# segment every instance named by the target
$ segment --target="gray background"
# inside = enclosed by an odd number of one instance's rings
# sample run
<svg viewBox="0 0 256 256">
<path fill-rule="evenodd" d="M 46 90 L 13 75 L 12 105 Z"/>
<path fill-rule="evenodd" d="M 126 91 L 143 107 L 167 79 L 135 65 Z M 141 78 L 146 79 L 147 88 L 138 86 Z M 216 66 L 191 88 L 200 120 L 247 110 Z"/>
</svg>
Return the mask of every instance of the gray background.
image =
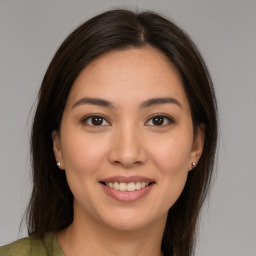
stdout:
<svg viewBox="0 0 256 256">
<path fill-rule="evenodd" d="M 197 256 L 256 256 L 256 113 L 256 0 L 209 1 L 203 0 L 126 0 L 121 1 L 93 0 L 78 0 L 74 1 L 60 0 L 0 0 L 0 208 L 0 244 L 4 244 L 26 235 L 24 225 L 19 233 L 19 226 L 27 201 L 30 192 L 29 163 L 29 134 L 32 113 L 31 109 L 45 71 L 56 49 L 66 36 L 79 24 L 96 14 L 114 7 L 127 7 L 133 10 L 137 8 L 158 11 L 167 15 L 175 21 L 189 33 L 201 51 L 212 75 L 219 104 L 221 126 L 217 167 L 217 173 L 211 195 L 203 210 L 196 253 Z"/>
</svg>

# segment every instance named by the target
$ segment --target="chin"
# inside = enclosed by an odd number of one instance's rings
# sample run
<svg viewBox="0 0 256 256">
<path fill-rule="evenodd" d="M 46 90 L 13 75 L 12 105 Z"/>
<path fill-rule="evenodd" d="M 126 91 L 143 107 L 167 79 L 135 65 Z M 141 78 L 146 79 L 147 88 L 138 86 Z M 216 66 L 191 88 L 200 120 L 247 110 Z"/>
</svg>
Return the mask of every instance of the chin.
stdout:
<svg viewBox="0 0 256 256">
<path fill-rule="evenodd" d="M 152 214 L 152 210 L 148 210 L 140 211 L 132 209 L 123 209 L 118 211 L 114 211 L 109 215 L 102 216 L 102 221 L 105 222 L 105 225 L 117 231 L 133 231 L 142 230 L 154 225 L 158 222 L 166 222 L 166 219 L 168 212 L 163 214 Z"/>
</svg>

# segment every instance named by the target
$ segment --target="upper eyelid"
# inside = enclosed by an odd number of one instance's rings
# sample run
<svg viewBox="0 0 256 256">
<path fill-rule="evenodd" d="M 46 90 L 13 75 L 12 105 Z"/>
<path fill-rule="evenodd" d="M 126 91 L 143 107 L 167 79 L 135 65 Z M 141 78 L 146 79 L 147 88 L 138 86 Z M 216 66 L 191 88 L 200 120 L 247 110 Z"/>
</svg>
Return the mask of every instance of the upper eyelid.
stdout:
<svg viewBox="0 0 256 256">
<path fill-rule="evenodd" d="M 81 118 L 81 121 L 84 122 L 90 118 L 95 117 L 100 117 L 104 119 L 111 125 L 110 121 L 105 116 L 101 114 L 96 113 L 94 114 L 90 114 L 86 115 Z"/>
<path fill-rule="evenodd" d="M 167 118 L 170 122 L 174 123 L 176 122 L 174 118 L 171 116 L 167 114 L 163 113 L 156 113 L 158 114 L 153 114 L 148 117 L 146 122 L 145 123 L 145 124 L 151 120 L 152 118 L 156 117 L 160 117 Z M 108 118 L 101 114 L 97 113 L 92 113 L 94 114 L 89 114 L 81 118 L 82 123 L 83 122 L 87 120 L 92 117 L 98 116 L 104 118 L 111 126 L 111 123 Z"/>
<path fill-rule="evenodd" d="M 154 114 L 150 116 L 149 116 L 146 122 L 147 122 L 153 118 L 156 117 L 161 117 L 169 119 L 170 121 L 174 123 L 175 121 L 175 119 L 171 116 L 167 114 L 161 113 L 156 113 L 158 114 Z"/>
</svg>

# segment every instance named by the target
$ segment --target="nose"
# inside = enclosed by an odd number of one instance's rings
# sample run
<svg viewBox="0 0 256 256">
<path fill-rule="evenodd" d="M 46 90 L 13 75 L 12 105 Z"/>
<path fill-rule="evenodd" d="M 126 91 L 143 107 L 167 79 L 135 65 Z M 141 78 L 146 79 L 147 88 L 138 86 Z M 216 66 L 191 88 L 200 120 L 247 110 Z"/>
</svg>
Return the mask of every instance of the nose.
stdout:
<svg viewBox="0 0 256 256">
<path fill-rule="evenodd" d="M 132 128 L 123 128 L 113 134 L 113 139 L 111 144 L 111 148 L 109 152 L 109 160 L 112 164 L 117 165 L 119 165 L 125 168 L 129 168 L 143 164 L 146 161 L 147 157 L 146 151 L 144 147 L 143 139 L 142 137 L 136 129 Z"/>
</svg>

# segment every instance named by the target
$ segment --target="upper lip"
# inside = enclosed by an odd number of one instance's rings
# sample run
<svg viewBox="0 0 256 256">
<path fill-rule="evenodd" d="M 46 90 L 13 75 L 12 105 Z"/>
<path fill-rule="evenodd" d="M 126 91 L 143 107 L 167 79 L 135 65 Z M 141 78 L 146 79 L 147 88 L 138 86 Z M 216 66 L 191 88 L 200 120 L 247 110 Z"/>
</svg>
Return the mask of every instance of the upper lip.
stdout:
<svg viewBox="0 0 256 256">
<path fill-rule="evenodd" d="M 105 182 L 103 183 L 112 182 L 117 182 L 121 183 L 121 182 L 125 183 L 138 182 L 146 182 L 151 183 L 155 181 L 151 179 L 146 177 L 140 176 L 111 176 L 113 177 L 109 177 L 105 179 L 100 180 L 100 182 Z"/>
</svg>

